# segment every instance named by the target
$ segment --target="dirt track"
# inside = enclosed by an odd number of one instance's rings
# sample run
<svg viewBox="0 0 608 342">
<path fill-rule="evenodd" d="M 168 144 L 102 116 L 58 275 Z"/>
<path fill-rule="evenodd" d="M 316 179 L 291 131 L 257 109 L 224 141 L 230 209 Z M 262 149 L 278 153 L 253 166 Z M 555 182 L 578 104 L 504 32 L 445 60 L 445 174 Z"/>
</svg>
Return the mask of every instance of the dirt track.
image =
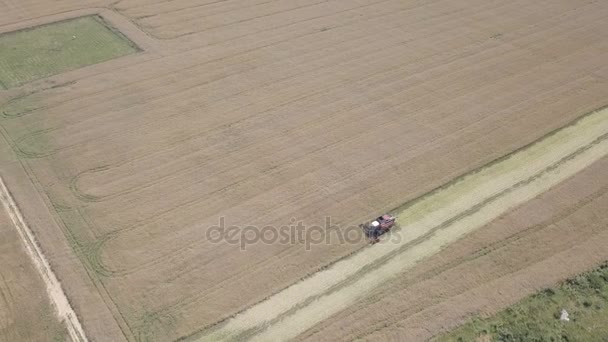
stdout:
<svg viewBox="0 0 608 342">
<path fill-rule="evenodd" d="M 0 233 L 2 237 L 0 241 L 0 296 L 0 341 L 55 341 L 68 337 L 67 332 L 57 318 L 51 303 L 48 298 L 43 281 L 27 254 L 17 231 L 3 208 L 0 212 Z"/>
<path fill-rule="evenodd" d="M 0 92 L 0 123 L 5 141 L 0 170 L 33 229 L 90 336 L 103 340 L 144 339 L 167 341 L 197 334 L 278 292 L 324 266 L 365 246 L 365 242 L 349 245 L 321 245 L 307 252 L 301 244 L 255 244 L 243 252 L 238 245 L 208 242 L 204 233 L 222 217 L 235 225 L 285 225 L 293 217 L 309 225 L 322 224 L 326 215 L 343 229 L 398 206 L 537 139 L 606 103 L 608 96 L 608 44 L 601 33 L 607 31 L 608 6 L 603 2 L 561 1 L 402 1 L 392 0 L 322 1 L 307 0 L 214 2 L 131 0 L 117 2 L 64 0 L 57 2 L 0 0 L 0 32 L 86 13 L 103 12 L 106 19 L 143 47 L 144 52 Z M 304 336 L 323 329 L 323 325 L 306 332 Z"/>
<path fill-rule="evenodd" d="M 48 296 L 59 318 L 65 325 L 72 341 L 88 341 L 76 314 L 70 304 L 61 285 L 57 279 L 46 258 L 42 251 L 38 246 L 36 239 L 31 230 L 26 223 L 18 207 L 14 201 L 2 178 L 0 176 L 0 201 L 12 223 L 13 227 L 17 231 L 24 249 L 34 265 L 44 284 Z"/>
</svg>

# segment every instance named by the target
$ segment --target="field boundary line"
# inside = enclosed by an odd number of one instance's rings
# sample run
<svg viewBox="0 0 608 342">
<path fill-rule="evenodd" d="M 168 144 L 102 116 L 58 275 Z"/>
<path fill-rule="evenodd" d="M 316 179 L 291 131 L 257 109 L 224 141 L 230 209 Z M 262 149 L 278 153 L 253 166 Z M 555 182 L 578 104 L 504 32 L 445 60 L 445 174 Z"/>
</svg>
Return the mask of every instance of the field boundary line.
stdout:
<svg viewBox="0 0 608 342">
<path fill-rule="evenodd" d="M 77 342 L 89 342 L 80 322 L 65 293 L 43 252 L 37 243 L 34 234 L 25 221 L 21 212 L 6 185 L 2 177 L 0 177 L 0 201 L 8 214 L 23 244 L 28 255 L 41 276 L 46 288 L 48 296 L 55 309 L 55 313 L 65 325 L 72 341 Z"/>
</svg>

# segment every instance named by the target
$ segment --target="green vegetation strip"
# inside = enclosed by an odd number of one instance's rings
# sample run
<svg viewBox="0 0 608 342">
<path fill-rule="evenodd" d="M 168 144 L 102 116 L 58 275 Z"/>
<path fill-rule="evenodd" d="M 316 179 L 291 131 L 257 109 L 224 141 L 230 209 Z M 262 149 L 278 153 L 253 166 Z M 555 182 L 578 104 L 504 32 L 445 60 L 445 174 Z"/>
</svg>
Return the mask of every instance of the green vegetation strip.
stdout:
<svg viewBox="0 0 608 342">
<path fill-rule="evenodd" d="M 569 280 L 554 288 L 547 289 L 539 293 L 525 299 L 519 303 L 489 318 L 476 317 L 466 324 L 452 332 L 437 339 L 439 342 L 490 341 L 512 342 L 519 341 L 533 342 L 550 341 L 578 341 L 601 342 L 608 341 L 608 262 L 597 269 Z M 569 321 L 560 320 L 563 308 L 569 315 Z"/>
<path fill-rule="evenodd" d="M 106 25 L 102 18 L 98 16 L 88 16 L 57 22 L 23 30 L 5 33 L 0 35 L 0 87 L 7 88 L 19 86 L 32 81 L 137 52 L 138 48 L 123 35 Z"/>
</svg>

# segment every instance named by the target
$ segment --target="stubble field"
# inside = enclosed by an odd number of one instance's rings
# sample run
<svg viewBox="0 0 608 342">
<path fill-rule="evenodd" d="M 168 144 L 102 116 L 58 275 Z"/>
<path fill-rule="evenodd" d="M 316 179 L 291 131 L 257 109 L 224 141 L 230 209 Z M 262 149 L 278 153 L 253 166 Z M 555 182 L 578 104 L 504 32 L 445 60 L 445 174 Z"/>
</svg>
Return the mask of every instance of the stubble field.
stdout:
<svg viewBox="0 0 608 342">
<path fill-rule="evenodd" d="M 0 341 L 64 341 L 67 337 L 67 333 L 57 318 L 49 300 L 43 282 L 23 249 L 23 245 L 8 216 L 3 211 L 0 217 L 0 233 L 2 237 L 0 241 L 0 285 Z"/>
<path fill-rule="evenodd" d="M 0 91 L 1 172 L 63 286 L 89 338 L 102 341 L 230 338 L 373 339 L 377 337 L 416 340 L 428 338 L 480 311 L 495 311 L 532 291 L 594 265 L 604 256 L 598 246 L 607 243 L 605 206 L 607 110 L 596 111 L 608 103 L 608 5 L 601 1 L 375 1 L 369 0 L 181 1 L 0 1 L 0 33 L 95 13 L 139 47 L 140 52 Z M 323 224 L 327 215 L 341 231 L 391 209 L 399 213 L 401 244 L 320 244 L 307 251 L 303 244 L 252 244 L 243 252 L 238 244 L 210 241 L 205 233 L 223 217 L 229 225 L 284 226 L 294 218 L 309 226 Z M 357 276 L 334 279 L 310 292 L 292 290 L 317 285 L 309 280 L 343 267 Z M 285 296 L 284 307 L 272 304 Z"/>
</svg>

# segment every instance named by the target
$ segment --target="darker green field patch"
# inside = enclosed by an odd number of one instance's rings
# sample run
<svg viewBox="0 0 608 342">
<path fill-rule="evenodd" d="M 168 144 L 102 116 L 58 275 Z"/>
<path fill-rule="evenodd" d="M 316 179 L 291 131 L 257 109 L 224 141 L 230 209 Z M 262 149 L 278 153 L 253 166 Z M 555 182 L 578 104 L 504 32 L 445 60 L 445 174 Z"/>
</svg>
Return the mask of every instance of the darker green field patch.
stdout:
<svg viewBox="0 0 608 342">
<path fill-rule="evenodd" d="M 0 87 L 7 88 L 16 87 L 32 81 L 134 53 L 140 50 L 136 45 L 119 32 L 107 25 L 100 16 L 87 16 L 39 26 L 28 29 L 5 33 L 0 35 Z"/>
<path fill-rule="evenodd" d="M 489 318 L 475 318 L 463 326 L 436 340 L 441 342 L 472 341 L 556 341 L 595 341 L 602 342 L 608 340 L 608 287 L 608 262 L 597 269 L 569 280 L 554 288 L 547 289 L 525 299 L 519 303 Z M 560 315 L 563 308 L 569 313 L 570 321 L 566 322 L 560 320 Z"/>
</svg>

